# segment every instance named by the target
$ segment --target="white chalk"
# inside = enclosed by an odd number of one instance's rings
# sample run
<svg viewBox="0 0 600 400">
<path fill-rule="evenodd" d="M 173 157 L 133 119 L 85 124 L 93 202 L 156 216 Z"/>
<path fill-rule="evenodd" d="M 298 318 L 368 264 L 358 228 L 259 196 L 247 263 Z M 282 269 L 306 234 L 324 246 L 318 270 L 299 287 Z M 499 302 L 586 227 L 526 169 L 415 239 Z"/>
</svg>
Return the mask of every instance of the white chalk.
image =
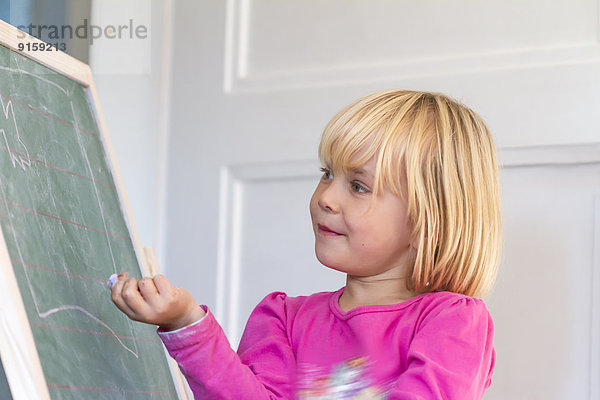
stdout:
<svg viewBox="0 0 600 400">
<path fill-rule="evenodd" d="M 118 278 L 117 274 L 112 274 L 109 278 L 106 285 L 109 290 L 111 290 L 118 280 Z"/>
</svg>

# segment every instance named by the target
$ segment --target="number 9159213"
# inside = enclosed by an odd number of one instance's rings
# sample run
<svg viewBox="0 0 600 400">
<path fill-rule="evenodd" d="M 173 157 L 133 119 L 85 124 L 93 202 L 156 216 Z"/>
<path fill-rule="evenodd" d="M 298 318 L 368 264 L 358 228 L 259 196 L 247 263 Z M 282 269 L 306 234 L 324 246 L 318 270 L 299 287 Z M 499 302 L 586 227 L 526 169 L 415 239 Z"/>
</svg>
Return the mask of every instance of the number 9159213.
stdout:
<svg viewBox="0 0 600 400">
<path fill-rule="evenodd" d="M 45 43 L 29 42 L 27 43 L 18 43 L 17 47 L 19 51 L 58 51 L 58 50 L 62 51 L 66 51 L 66 43 Z"/>
</svg>

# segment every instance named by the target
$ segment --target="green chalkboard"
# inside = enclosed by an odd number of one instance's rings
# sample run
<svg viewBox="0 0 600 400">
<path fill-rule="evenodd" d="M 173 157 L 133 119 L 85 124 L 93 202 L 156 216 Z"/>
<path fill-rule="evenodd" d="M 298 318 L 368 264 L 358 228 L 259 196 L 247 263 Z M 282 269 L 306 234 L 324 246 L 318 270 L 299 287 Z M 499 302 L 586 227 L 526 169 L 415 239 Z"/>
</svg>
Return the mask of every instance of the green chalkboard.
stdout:
<svg viewBox="0 0 600 400">
<path fill-rule="evenodd" d="M 0 399 L 3 400 L 12 400 L 12 395 L 11 397 L 10 389 L 8 385 L 3 367 L 3 366 L 0 359 Z"/>
<path fill-rule="evenodd" d="M 134 277 L 140 277 L 140 265 L 125 217 L 91 95 L 86 87 L 8 48 L 0 46 L 0 224 L 25 308 L 51 399 L 178 399 L 166 355 L 153 327 L 130 321 L 112 304 L 105 282 L 113 272 L 127 271 Z"/>
</svg>

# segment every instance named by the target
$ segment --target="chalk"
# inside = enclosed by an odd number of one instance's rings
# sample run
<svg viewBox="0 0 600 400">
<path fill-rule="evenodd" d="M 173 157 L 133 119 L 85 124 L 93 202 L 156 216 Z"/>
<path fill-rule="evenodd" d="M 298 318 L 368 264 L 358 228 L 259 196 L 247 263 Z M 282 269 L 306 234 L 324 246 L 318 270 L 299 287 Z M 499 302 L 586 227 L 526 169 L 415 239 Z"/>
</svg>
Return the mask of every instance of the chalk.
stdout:
<svg viewBox="0 0 600 400">
<path fill-rule="evenodd" d="M 113 287 L 118 280 L 118 278 L 117 274 L 112 274 L 109 278 L 106 285 L 109 290 L 112 290 Z"/>
</svg>

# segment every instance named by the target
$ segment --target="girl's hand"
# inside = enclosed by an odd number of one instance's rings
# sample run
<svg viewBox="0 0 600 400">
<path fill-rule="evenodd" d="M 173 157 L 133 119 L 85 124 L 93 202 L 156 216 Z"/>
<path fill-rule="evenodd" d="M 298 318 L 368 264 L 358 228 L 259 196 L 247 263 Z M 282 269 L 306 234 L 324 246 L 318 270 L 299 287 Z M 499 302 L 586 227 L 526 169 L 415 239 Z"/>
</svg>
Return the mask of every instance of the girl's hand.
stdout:
<svg viewBox="0 0 600 400">
<path fill-rule="evenodd" d="M 139 281 L 133 278 L 128 278 L 128 273 L 121 273 L 112 289 L 111 298 L 115 305 L 132 320 L 160 326 L 164 331 L 171 331 L 184 327 L 197 321 L 205 315 L 204 311 L 194 300 L 190 293 L 182 288 L 172 286 L 165 276 L 157 275 L 153 278 L 143 278 Z"/>
</svg>

